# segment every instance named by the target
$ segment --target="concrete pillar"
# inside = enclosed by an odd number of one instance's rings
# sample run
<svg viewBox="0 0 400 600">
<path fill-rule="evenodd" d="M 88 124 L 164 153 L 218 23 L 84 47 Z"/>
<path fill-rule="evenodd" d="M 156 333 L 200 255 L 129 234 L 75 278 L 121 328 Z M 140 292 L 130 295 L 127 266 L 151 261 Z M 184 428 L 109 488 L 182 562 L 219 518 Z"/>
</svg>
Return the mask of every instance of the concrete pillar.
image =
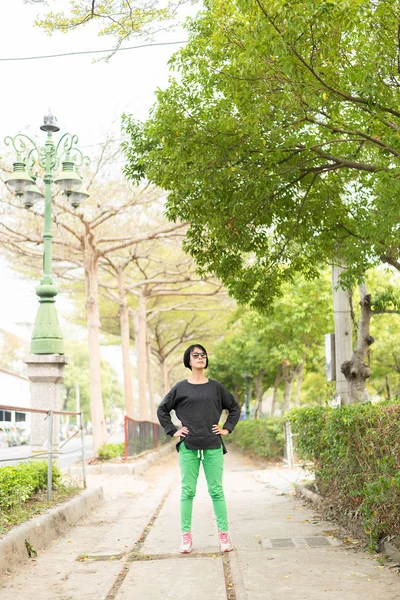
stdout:
<svg viewBox="0 0 400 600">
<path fill-rule="evenodd" d="M 353 351 L 352 344 L 352 334 L 351 311 L 349 299 L 349 291 L 338 287 L 339 277 L 344 268 L 337 266 L 332 266 L 332 286 L 334 313 L 335 335 L 335 351 L 336 373 L 336 396 L 342 406 L 349 404 L 349 396 L 348 383 L 344 375 L 341 371 L 341 365 L 346 361 L 351 359 Z"/>
<path fill-rule="evenodd" d="M 64 377 L 64 369 L 66 364 L 68 364 L 68 358 L 64 355 L 55 354 L 53 355 L 46 355 L 30 355 L 24 358 L 24 361 L 27 365 L 27 376 L 30 381 L 31 399 L 31 408 L 45 410 L 61 410 L 61 388 Z M 48 423 L 45 415 L 32 413 L 31 418 L 31 448 L 32 454 L 38 453 L 47 447 L 48 433 Z M 54 415 L 53 422 L 53 450 L 56 456 L 59 450 L 60 436 L 60 415 Z"/>
</svg>

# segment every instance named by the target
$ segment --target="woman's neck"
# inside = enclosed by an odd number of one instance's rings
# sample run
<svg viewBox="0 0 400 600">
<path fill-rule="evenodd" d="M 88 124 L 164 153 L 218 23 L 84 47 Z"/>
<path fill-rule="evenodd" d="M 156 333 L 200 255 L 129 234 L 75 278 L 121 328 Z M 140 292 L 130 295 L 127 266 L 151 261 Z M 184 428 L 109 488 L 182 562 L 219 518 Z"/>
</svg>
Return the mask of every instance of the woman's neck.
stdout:
<svg viewBox="0 0 400 600">
<path fill-rule="evenodd" d="M 205 375 L 204 372 L 204 368 L 200 369 L 192 368 L 192 370 L 191 374 L 188 378 L 188 382 L 196 384 L 203 383 L 207 382 L 208 380 Z"/>
</svg>

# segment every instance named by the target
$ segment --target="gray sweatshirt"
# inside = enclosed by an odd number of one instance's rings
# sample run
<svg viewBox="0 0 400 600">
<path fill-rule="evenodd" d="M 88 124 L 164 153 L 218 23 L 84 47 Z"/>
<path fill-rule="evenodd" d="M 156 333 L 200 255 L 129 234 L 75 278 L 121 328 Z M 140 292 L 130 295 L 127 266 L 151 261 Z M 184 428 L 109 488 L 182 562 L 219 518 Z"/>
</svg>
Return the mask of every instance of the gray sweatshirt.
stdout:
<svg viewBox="0 0 400 600">
<path fill-rule="evenodd" d="M 170 412 L 174 409 L 182 425 L 188 428 L 189 432 L 184 439 L 186 448 L 195 450 L 219 448 L 223 444 L 220 436 L 212 432 L 212 426 L 219 423 L 222 410 L 226 408 L 229 412 L 228 417 L 223 427 L 232 432 L 240 417 L 240 407 L 231 393 L 218 381 L 211 379 L 203 384 L 193 384 L 185 380 L 179 382 L 170 390 L 161 403 L 157 411 L 158 418 L 166 434 L 173 436 L 177 429 L 172 423 Z"/>
</svg>

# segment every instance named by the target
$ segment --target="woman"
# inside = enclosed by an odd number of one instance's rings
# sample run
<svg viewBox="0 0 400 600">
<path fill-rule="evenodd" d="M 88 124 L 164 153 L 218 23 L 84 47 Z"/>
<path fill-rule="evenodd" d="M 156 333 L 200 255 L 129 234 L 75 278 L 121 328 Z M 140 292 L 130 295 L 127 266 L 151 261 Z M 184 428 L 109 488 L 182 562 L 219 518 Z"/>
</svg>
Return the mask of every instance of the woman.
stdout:
<svg viewBox="0 0 400 600">
<path fill-rule="evenodd" d="M 192 548 L 192 536 L 191 531 L 192 511 L 200 465 L 202 463 L 217 522 L 221 552 L 229 552 L 232 548 L 228 532 L 227 512 L 222 483 L 223 467 L 223 454 L 227 452 L 221 438 L 232 432 L 240 417 L 240 407 L 230 392 L 220 383 L 206 377 L 204 372 L 208 365 L 207 352 L 201 344 L 192 345 L 185 351 L 183 361 L 185 366 L 191 370 L 190 378 L 177 383 L 168 393 L 160 405 L 157 412 L 158 418 L 166 434 L 181 439 L 177 444 L 181 474 L 181 524 L 182 538 L 180 548 L 180 553 L 190 553 Z M 170 413 L 174 409 L 182 425 L 179 430 L 172 424 Z M 228 417 L 222 428 L 218 426 L 223 408 L 229 411 Z"/>
</svg>

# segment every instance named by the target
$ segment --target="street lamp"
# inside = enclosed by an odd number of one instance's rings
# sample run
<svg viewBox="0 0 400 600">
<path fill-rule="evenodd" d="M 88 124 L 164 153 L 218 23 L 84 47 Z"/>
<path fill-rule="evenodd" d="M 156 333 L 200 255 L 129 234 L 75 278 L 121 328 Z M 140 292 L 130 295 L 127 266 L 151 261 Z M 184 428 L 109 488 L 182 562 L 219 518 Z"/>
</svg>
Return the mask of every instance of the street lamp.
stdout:
<svg viewBox="0 0 400 600">
<path fill-rule="evenodd" d="M 36 164 L 43 169 L 44 195 L 45 205 L 43 242 L 44 246 L 43 261 L 43 277 L 36 291 L 39 298 L 39 306 L 31 341 L 31 354 L 64 354 L 64 342 L 55 307 L 55 297 L 58 291 L 53 281 L 52 274 L 52 202 L 51 190 L 53 181 L 58 184 L 75 209 L 89 195 L 81 189 L 82 179 L 77 169 L 89 161 L 76 146 L 78 140 L 77 136 L 67 133 L 62 136 L 56 146 L 51 136 L 60 130 L 54 115 L 49 110 L 40 129 L 48 134 L 45 145 L 41 147 L 25 134 L 17 134 L 14 138 L 7 136 L 4 141 L 6 145 L 11 145 L 16 153 L 16 160 L 13 164 L 13 172 L 5 182 L 11 191 L 23 202 L 24 206 L 28 209 L 44 196 L 36 185 L 36 178 L 32 173 Z M 62 169 L 56 176 L 55 174 L 61 163 Z"/>
<path fill-rule="evenodd" d="M 250 415 L 249 393 L 249 380 L 251 376 L 247 371 L 243 373 L 242 372 L 242 376 L 245 380 L 245 416 L 246 420 L 249 419 Z"/>
</svg>

